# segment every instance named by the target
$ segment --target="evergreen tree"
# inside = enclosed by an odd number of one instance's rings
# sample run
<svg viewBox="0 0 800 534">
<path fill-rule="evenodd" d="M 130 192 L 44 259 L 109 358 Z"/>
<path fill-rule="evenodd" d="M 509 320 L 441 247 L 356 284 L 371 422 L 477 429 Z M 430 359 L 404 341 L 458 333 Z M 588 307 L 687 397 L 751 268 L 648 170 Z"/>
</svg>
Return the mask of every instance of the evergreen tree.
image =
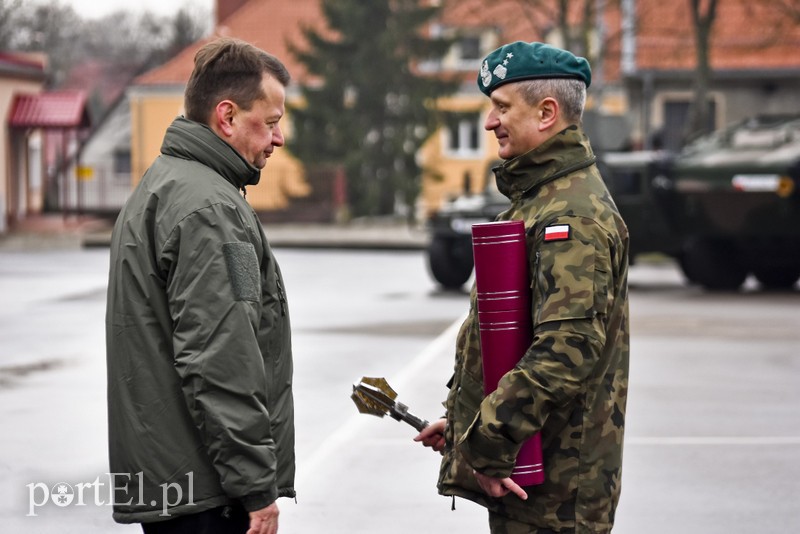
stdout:
<svg viewBox="0 0 800 534">
<path fill-rule="evenodd" d="M 453 40 L 426 36 L 427 25 L 436 18 L 439 9 L 419 0 L 322 0 L 322 9 L 330 31 L 324 33 L 311 28 L 303 29 L 308 47 L 292 44 L 292 53 L 306 68 L 312 79 L 301 88 L 304 103 L 290 108 L 294 133 L 287 148 L 305 164 L 342 165 L 347 178 L 350 207 L 354 216 L 392 214 L 398 198 L 412 210 L 419 192 L 421 169 L 417 161 L 417 152 L 436 127 L 435 100 L 456 90 L 456 82 L 445 79 L 440 75 L 423 75 L 420 65 L 432 65 L 447 52 Z"/>
</svg>

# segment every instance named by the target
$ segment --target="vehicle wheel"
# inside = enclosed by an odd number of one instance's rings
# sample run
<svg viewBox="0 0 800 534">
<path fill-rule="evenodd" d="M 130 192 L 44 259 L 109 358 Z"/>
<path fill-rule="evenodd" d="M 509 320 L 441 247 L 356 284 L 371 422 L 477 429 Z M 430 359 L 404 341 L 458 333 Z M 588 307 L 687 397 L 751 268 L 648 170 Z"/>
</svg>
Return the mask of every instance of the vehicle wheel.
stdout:
<svg viewBox="0 0 800 534">
<path fill-rule="evenodd" d="M 800 278 L 800 264 L 788 265 L 758 265 L 753 268 L 753 274 L 762 286 L 767 289 L 787 289 L 793 287 Z"/>
<path fill-rule="evenodd" d="M 699 283 L 697 279 L 696 275 L 687 264 L 685 251 L 681 251 L 675 258 L 677 262 L 687 281 L 691 284 L 695 285 Z"/>
<path fill-rule="evenodd" d="M 428 248 L 428 255 L 430 271 L 435 280 L 448 289 L 458 289 L 470 278 L 474 266 L 474 262 L 471 253 L 467 254 L 458 250 L 458 244 L 454 240 L 433 238 Z"/>
<path fill-rule="evenodd" d="M 689 280 L 697 283 L 710 290 L 734 290 L 739 288 L 746 279 L 748 272 L 735 246 L 729 242 L 704 239 L 694 239 L 687 242 L 684 248 L 682 265 L 685 275 Z"/>
</svg>

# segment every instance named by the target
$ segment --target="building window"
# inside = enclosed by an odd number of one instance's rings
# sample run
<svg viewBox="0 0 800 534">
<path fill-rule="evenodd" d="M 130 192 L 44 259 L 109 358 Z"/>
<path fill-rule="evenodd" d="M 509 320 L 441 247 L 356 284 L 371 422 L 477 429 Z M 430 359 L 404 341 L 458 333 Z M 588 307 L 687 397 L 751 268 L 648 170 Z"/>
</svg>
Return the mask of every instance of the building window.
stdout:
<svg viewBox="0 0 800 534">
<path fill-rule="evenodd" d="M 113 170 L 115 174 L 131 174 L 131 154 L 130 150 L 122 149 L 118 149 L 113 151 Z"/>
<path fill-rule="evenodd" d="M 499 36 L 496 28 L 470 28 L 465 35 L 462 28 L 458 29 L 451 27 L 436 26 L 434 35 L 454 39 L 453 43 L 447 53 L 437 61 L 427 61 L 422 63 L 421 67 L 424 72 L 457 71 L 477 71 L 480 67 L 480 62 L 484 55 L 498 46 Z"/>
<path fill-rule="evenodd" d="M 470 158 L 479 157 L 481 152 L 480 142 L 481 138 L 480 131 L 481 131 L 480 114 L 476 112 L 472 113 L 450 113 L 447 115 L 444 127 L 444 151 L 447 156 L 454 157 L 465 157 Z"/>
<path fill-rule="evenodd" d="M 476 61 L 482 59 L 481 40 L 479 36 L 469 36 L 467 37 L 463 37 L 459 40 L 458 45 L 459 60 L 464 61 Z"/>
<path fill-rule="evenodd" d="M 664 148 L 671 150 L 679 150 L 683 145 L 685 140 L 691 102 L 685 101 L 677 101 L 673 100 L 664 102 L 664 115 L 665 119 L 662 143 Z M 710 131 L 714 131 L 717 125 L 715 121 L 716 109 L 716 103 L 712 100 L 708 100 L 708 123 L 705 127 Z"/>
<path fill-rule="evenodd" d="M 653 115 L 652 126 L 646 146 L 650 148 L 676 151 L 681 149 L 686 141 L 686 131 L 693 94 L 687 91 L 664 91 L 655 95 L 653 99 Z M 725 123 L 724 98 L 719 92 L 711 91 L 708 96 L 709 121 L 707 125 L 708 131 L 713 131 L 720 125 Z"/>
</svg>

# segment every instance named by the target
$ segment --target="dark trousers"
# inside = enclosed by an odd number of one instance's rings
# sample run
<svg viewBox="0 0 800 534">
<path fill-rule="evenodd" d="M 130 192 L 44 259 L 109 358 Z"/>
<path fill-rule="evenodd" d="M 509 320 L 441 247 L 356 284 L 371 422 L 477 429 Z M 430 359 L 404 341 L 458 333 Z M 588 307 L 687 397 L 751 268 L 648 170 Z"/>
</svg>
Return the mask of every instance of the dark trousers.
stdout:
<svg viewBox="0 0 800 534">
<path fill-rule="evenodd" d="M 241 506 L 224 506 L 193 514 L 177 517 L 163 521 L 151 523 L 143 523 L 142 528 L 145 534 L 245 534 L 249 528 L 250 521 L 248 512 Z"/>
</svg>

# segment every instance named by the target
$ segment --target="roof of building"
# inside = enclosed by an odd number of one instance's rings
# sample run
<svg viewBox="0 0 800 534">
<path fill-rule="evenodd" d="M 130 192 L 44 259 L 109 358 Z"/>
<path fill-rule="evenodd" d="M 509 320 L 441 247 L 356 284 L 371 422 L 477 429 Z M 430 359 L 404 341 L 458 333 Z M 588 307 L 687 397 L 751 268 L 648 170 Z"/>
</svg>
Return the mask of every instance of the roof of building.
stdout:
<svg viewBox="0 0 800 534">
<path fill-rule="evenodd" d="M 9 78 L 25 79 L 44 80 L 46 75 L 44 59 L 30 54 L 4 52 L 0 52 L 0 77 Z"/>
<path fill-rule="evenodd" d="M 277 56 L 287 67 L 295 81 L 303 81 L 307 76 L 304 67 L 289 53 L 288 42 L 301 44 L 303 27 L 325 28 L 320 0 L 250 0 L 234 11 L 217 27 L 214 35 L 190 46 L 170 61 L 136 79 L 136 85 L 184 85 L 192 71 L 194 54 L 201 46 L 217 36 L 229 36 L 243 39 Z M 779 11 L 778 4 L 741 1 L 719 3 L 713 32 L 710 59 L 712 68 L 719 71 L 800 69 L 800 25 Z M 635 70 L 689 71 L 696 67 L 695 41 L 688 2 L 671 3 L 660 0 L 636 0 L 635 5 Z M 542 3 L 527 3 L 516 0 L 439 0 L 444 8 L 441 26 L 493 30 L 497 32 L 498 45 L 518 40 L 529 42 L 558 38 L 558 2 Z M 607 82 L 620 78 L 622 24 L 619 3 L 606 3 L 607 8 L 604 24 L 606 58 L 602 75 Z M 571 3 L 568 19 L 572 26 L 579 25 L 584 14 L 577 3 Z M 465 73 L 465 79 L 476 76 L 476 72 Z"/>
<path fill-rule="evenodd" d="M 87 59 L 74 66 L 67 74 L 66 79 L 57 87 L 61 91 L 82 91 L 86 92 L 90 107 L 99 105 L 99 109 L 92 109 L 93 112 L 105 112 L 117 102 L 140 68 L 136 65 L 121 63 L 117 61 L 96 59 Z M 99 115 L 91 115 L 96 119 Z"/>
<path fill-rule="evenodd" d="M 8 116 L 8 125 L 12 128 L 71 128 L 86 127 L 90 125 L 90 120 L 86 108 L 86 94 L 82 91 L 63 91 L 61 92 L 49 92 L 37 94 L 21 94 L 15 95 Z"/>
<path fill-rule="evenodd" d="M 800 69 L 800 24 L 781 10 L 780 2 L 756 2 L 742 1 L 719 2 L 711 34 L 710 61 L 711 68 L 715 70 L 759 70 Z M 658 0 L 637 1 L 636 63 L 639 70 L 692 70 L 696 65 L 694 28 L 688 2 L 669 3 Z"/>
<path fill-rule="evenodd" d="M 194 55 L 203 45 L 220 36 L 234 37 L 248 42 L 278 57 L 285 65 L 295 80 L 302 80 L 305 76 L 305 68 L 290 55 L 288 43 L 300 43 L 301 29 L 307 25 L 320 26 L 322 19 L 320 0 L 293 0 L 289 2 L 282 0 L 251 0 L 227 17 L 216 29 L 213 35 L 189 46 L 167 63 L 136 78 L 135 85 L 162 85 L 185 84 L 189 77 L 193 68 Z"/>
</svg>

